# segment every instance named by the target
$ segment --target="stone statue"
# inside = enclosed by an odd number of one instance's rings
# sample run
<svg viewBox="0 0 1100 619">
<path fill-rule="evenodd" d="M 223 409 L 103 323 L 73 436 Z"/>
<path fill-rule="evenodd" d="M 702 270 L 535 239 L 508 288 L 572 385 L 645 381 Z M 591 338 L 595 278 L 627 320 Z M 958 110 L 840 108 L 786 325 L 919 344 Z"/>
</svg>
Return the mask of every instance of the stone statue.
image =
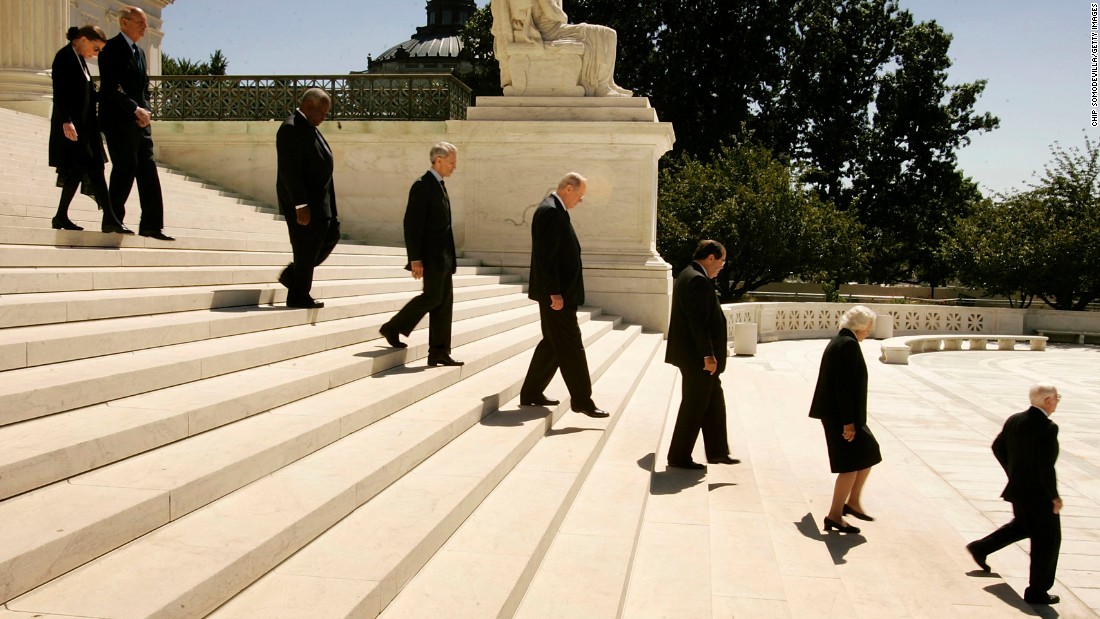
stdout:
<svg viewBox="0 0 1100 619">
<path fill-rule="evenodd" d="M 530 96 L 607 96 L 630 97 L 633 93 L 614 84 L 617 37 L 615 30 L 604 26 L 585 24 L 570 24 L 562 8 L 562 0 L 491 0 L 491 10 L 493 18 L 494 51 L 501 70 L 501 83 L 505 95 Z"/>
</svg>

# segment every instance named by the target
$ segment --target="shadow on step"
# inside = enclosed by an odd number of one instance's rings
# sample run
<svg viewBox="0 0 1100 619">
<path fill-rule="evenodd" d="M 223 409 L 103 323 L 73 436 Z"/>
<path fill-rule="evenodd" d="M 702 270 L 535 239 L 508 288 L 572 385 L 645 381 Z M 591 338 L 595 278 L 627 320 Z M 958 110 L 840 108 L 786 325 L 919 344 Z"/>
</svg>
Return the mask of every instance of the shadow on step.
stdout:
<svg viewBox="0 0 1100 619">
<path fill-rule="evenodd" d="M 549 409 L 542 407 L 522 407 L 515 409 L 498 409 L 495 414 L 490 414 L 482 419 L 480 423 L 485 426 L 512 427 L 518 427 L 536 419 L 545 418 L 549 413 Z M 496 408 L 500 405 L 493 402 L 499 399 L 497 395 L 483 397 L 484 407 Z"/>
<path fill-rule="evenodd" d="M 818 524 L 812 512 L 808 512 L 800 521 L 794 523 L 799 532 L 809 539 L 824 542 L 832 558 L 834 564 L 839 565 L 846 563 L 845 555 L 852 549 L 867 542 L 866 538 L 861 534 L 830 534 L 824 533 L 818 528 Z"/>
<path fill-rule="evenodd" d="M 703 483 L 706 471 L 674 468 L 663 471 L 654 471 L 651 477 L 650 495 L 669 495 L 678 493 Z"/>
<path fill-rule="evenodd" d="M 1019 611 L 1026 616 L 1038 616 L 1046 618 L 1053 618 L 1061 616 L 1052 606 L 1033 606 L 1029 604 L 1007 583 L 1002 582 L 1000 583 L 983 587 L 983 590 L 991 594 L 1007 605 Z"/>
</svg>

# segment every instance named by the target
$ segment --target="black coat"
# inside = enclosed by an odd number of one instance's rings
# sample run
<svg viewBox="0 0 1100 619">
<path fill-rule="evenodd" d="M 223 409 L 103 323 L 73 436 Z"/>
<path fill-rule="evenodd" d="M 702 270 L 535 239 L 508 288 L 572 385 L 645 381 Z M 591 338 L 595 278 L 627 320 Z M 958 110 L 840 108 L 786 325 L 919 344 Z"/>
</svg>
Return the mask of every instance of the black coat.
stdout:
<svg viewBox="0 0 1100 619">
<path fill-rule="evenodd" d="M 56 53 L 52 66 L 53 99 L 49 143 L 49 165 L 56 168 L 62 173 L 70 167 L 77 166 L 81 169 L 95 166 L 102 168 L 107 159 L 103 146 L 96 114 L 97 93 L 93 82 L 86 75 L 86 64 L 83 58 L 79 57 L 72 45 L 66 45 Z M 72 122 L 79 136 L 76 142 L 64 137 L 63 124 Z"/>
<path fill-rule="evenodd" d="M 555 196 L 551 195 L 544 199 L 535 210 L 531 226 L 532 242 L 528 295 L 530 299 L 549 303 L 551 295 L 561 295 L 566 305 L 579 306 L 584 303 L 583 265 L 581 258 L 581 246 L 572 226 L 568 212 Z"/>
<path fill-rule="evenodd" d="M 300 112 L 296 111 L 283 122 L 278 131 L 276 142 L 278 159 L 276 189 L 281 213 L 289 222 L 296 219 L 295 207 L 304 204 L 309 206 L 311 218 L 324 219 L 337 219 L 336 199 L 333 180 L 333 158 L 329 148 L 318 130 Z"/>
<path fill-rule="evenodd" d="M 1001 496 L 1009 502 L 1050 501 L 1058 497 L 1055 463 L 1059 454 L 1058 427 L 1041 409 L 1033 406 L 1027 410 L 1013 415 L 1007 419 L 1000 434 L 996 438 L 992 446 L 993 452 L 1008 476 L 1008 482 Z"/>
<path fill-rule="evenodd" d="M 121 33 L 108 41 L 100 53 L 98 61 L 100 72 L 101 92 L 99 114 L 100 125 L 106 133 L 119 128 L 137 128 L 134 112 L 139 107 L 150 110 L 149 77 L 138 64 L 133 51 Z M 144 64 L 148 67 L 144 52 L 139 46 L 139 53 Z M 151 126 L 139 129 L 147 134 L 151 134 Z"/>
<path fill-rule="evenodd" d="M 824 351 L 809 416 L 836 426 L 854 424 L 859 428 L 867 423 L 867 369 L 860 345 L 854 333 L 847 329 L 842 329 L 829 343 Z"/>
<path fill-rule="evenodd" d="M 724 371 L 727 358 L 727 323 L 712 280 L 706 274 L 704 268 L 694 261 L 676 277 L 673 293 L 665 361 L 684 370 L 703 370 L 704 357 L 714 356 L 718 365 L 717 374 Z"/>
<path fill-rule="evenodd" d="M 409 262 L 421 261 L 426 268 L 446 268 L 453 274 L 456 270 L 456 253 L 452 227 L 450 202 L 443 188 L 432 172 L 428 171 L 411 186 L 406 210 L 403 222 L 404 238 Z"/>
</svg>

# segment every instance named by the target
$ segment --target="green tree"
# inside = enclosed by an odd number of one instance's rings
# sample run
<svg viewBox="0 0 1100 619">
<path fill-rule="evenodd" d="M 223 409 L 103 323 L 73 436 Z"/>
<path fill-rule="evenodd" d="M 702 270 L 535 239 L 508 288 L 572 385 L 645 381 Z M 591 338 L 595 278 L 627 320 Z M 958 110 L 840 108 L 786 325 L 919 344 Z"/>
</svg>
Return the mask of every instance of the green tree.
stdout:
<svg viewBox="0 0 1100 619">
<path fill-rule="evenodd" d="M 850 216 L 837 210 L 797 184 L 795 174 L 763 146 L 742 142 L 718 150 L 708 162 L 685 154 L 661 172 L 658 219 L 658 250 L 677 270 L 686 265 L 698 240 L 709 237 L 724 243 L 728 251 L 727 262 L 717 281 L 724 301 L 734 301 L 765 284 L 796 275 L 836 279 L 860 267 L 858 226 Z"/>
<path fill-rule="evenodd" d="M 980 203 L 973 213 L 959 221 L 956 237 L 948 246 L 948 256 L 954 260 L 963 283 L 1014 299 L 1038 298 L 1051 307 L 1062 310 L 1083 310 L 1100 296 L 1100 200 L 1100 145 L 1086 138 L 1084 148 L 1065 149 L 1056 144 L 1052 149 L 1053 160 L 1046 167 L 1040 181 L 1029 189 Z"/>
<path fill-rule="evenodd" d="M 476 11 L 467 21 L 460 36 L 463 43 L 462 58 L 470 63 L 471 69 L 455 75 L 473 90 L 473 96 L 501 96 L 500 71 L 493 52 L 493 37 L 491 33 L 492 17 L 489 4 Z"/>
<path fill-rule="evenodd" d="M 186 58 L 172 57 L 162 51 L 161 60 L 161 75 L 227 75 L 228 61 L 219 48 L 212 53 L 207 61 L 199 62 Z"/>
</svg>

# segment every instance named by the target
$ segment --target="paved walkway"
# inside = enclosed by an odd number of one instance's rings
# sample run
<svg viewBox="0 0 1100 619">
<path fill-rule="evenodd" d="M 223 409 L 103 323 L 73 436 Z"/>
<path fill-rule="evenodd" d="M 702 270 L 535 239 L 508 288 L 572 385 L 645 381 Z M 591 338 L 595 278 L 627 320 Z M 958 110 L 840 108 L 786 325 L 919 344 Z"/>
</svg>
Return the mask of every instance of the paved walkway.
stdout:
<svg viewBox="0 0 1100 619">
<path fill-rule="evenodd" d="M 862 535 L 822 534 L 820 526 L 829 502 L 833 482 L 819 423 L 806 416 L 825 339 L 761 344 L 755 357 L 731 358 L 725 382 L 733 453 L 746 461 L 735 467 L 711 466 L 705 478 L 709 491 L 713 609 L 715 617 L 1092 617 L 1100 616 L 1100 347 L 1053 345 L 1045 352 L 942 352 L 912 356 L 908 366 L 880 364 L 878 341 L 863 342 L 870 375 L 870 423 L 883 448 L 884 462 L 872 470 L 863 503 L 877 521 L 861 524 Z M 989 448 L 1006 417 L 1027 407 L 1028 385 L 1039 380 L 1054 382 L 1064 397 L 1054 417 L 1060 427 L 1059 483 L 1065 506 L 1062 517 L 1063 537 L 1055 594 L 1063 596 L 1061 605 L 1032 608 L 1020 599 L 1027 580 L 1027 542 L 991 555 L 992 575 L 978 572 L 963 546 L 1009 520 L 1011 507 L 998 497 L 1006 479 Z"/>
</svg>

